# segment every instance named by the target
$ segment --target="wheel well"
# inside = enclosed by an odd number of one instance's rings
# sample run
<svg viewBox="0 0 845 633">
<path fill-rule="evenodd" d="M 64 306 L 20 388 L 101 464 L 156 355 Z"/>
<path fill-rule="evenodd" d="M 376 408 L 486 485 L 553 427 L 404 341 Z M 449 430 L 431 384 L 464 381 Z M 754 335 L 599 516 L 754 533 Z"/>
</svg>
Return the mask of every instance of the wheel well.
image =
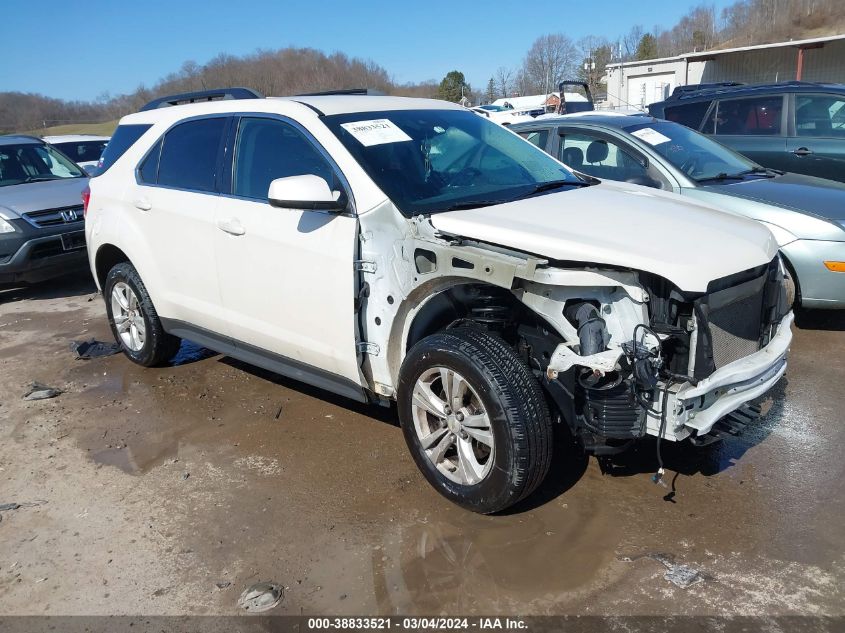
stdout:
<svg viewBox="0 0 845 633">
<path fill-rule="evenodd" d="M 95 263 L 95 267 L 98 284 L 101 290 L 104 288 L 106 278 L 110 270 L 117 264 L 130 261 L 126 254 L 118 248 L 109 244 L 105 244 L 97 252 Z"/>
<path fill-rule="evenodd" d="M 781 250 L 781 257 L 792 279 L 795 286 L 795 294 L 794 307 L 800 307 L 802 299 L 800 281 L 791 262 L 785 254 Z"/>
<path fill-rule="evenodd" d="M 498 332 L 515 343 L 515 336 L 506 336 L 505 333 L 512 334 L 517 326 L 542 323 L 544 327 L 551 328 L 542 319 L 518 300 L 510 290 L 485 283 L 461 283 L 442 291 L 427 301 L 414 318 L 408 330 L 405 352 L 427 336 L 461 323 L 473 323 Z"/>
</svg>

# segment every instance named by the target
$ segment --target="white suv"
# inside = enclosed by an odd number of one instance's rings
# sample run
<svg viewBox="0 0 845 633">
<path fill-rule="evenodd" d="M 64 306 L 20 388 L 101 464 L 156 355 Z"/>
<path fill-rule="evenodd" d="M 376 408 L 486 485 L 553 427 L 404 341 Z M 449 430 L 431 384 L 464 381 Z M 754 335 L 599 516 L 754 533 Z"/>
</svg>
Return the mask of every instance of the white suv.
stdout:
<svg viewBox="0 0 845 633">
<path fill-rule="evenodd" d="M 764 226 L 653 189 L 580 177 L 530 143 L 462 107 L 441 101 L 348 94 L 265 98 L 235 89 L 157 100 L 142 111 L 123 118 L 104 155 L 102 174 L 91 180 L 86 227 L 91 268 L 105 298 L 109 322 L 127 357 L 147 367 L 168 361 L 184 337 L 237 358 L 360 401 L 396 402 L 405 438 L 419 469 L 440 493 L 466 508 L 485 513 L 500 511 L 530 494 L 550 468 L 554 424 L 597 453 L 615 451 L 646 435 L 705 443 L 721 435 L 719 420 L 768 390 L 785 373 L 792 318 L 776 242 Z"/>
</svg>

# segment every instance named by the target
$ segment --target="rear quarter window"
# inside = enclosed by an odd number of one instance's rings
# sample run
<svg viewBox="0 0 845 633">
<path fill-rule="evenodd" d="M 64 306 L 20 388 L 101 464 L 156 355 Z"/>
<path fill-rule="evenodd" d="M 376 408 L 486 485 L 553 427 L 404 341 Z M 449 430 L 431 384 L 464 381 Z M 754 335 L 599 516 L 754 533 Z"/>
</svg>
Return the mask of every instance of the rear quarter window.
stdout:
<svg viewBox="0 0 845 633">
<path fill-rule="evenodd" d="M 710 100 L 673 106 L 668 106 L 664 108 L 664 119 L 675 122 L 695 130 L 699 130 L 703 119 L 711 103 Z"/>
<path fill-rule="evenodd" d="M 153 126 L 149 124 L 129 124 L 118 126 L 103 152 L 98 165 L 97 175 L 104 173 L 148 130 Z"/>
</svg>

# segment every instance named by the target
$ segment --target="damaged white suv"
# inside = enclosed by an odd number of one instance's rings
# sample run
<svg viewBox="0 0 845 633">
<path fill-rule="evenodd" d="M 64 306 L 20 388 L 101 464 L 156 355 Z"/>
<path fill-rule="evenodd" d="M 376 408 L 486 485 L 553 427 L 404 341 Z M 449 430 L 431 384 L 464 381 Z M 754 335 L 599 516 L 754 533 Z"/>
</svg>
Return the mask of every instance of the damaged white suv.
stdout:
<svg viewBox="0 0 845 633">
<path fill-rule="evenodd" d="M 158 99 L 138 113 L 123 118 L 104 155 L 102 173 L 90 182 L 86 228 L 91 268 L 102 291 L 113 333 L 130 359 L 147 367 L 168 361 L 184 337 L 236 358 L 361 401 L 396 402 L 405 439 L 420 470 L 440 493 L 464 507 L 484 514 L 501 510 L 527 496 L 545 478 L 551 461 L 553 421 L 564 423 L 588 450 L 607 453 L 647 434 L 674 441 L 708 442 L 721 418 L 769 389 L 785 371 L 793 317 L 776 241 L 764 226 L 648 188 L 581 178 L 522 138 L 456 105 L 440 101 L 349 94 L 264 98 L 242 89 Z"/>
</svg>

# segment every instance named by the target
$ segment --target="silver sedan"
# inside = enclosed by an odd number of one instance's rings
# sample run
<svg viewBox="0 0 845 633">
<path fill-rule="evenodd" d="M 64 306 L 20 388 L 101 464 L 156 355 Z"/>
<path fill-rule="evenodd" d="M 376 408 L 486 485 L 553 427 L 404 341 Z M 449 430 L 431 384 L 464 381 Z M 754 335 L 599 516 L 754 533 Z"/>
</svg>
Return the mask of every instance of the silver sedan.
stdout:
<svg viewBox="0 0 845 633">
<path fill-rule="evenodd" d="M 767 225 L 776 237 L 782 254 L 797 285 L 797 303 L 806 308 L 845 308 L 845 183 L 764 168 L 713 140 L 679 124 L 646 116 L 589 112 L 571 115 L 539 118 L 532 122 L 511 126 L 511 130 L 537 145 L 576 171 L 596 178 L 625 181 L 690 196 L 724 211 L 753 218 Z"/>
</svg>

